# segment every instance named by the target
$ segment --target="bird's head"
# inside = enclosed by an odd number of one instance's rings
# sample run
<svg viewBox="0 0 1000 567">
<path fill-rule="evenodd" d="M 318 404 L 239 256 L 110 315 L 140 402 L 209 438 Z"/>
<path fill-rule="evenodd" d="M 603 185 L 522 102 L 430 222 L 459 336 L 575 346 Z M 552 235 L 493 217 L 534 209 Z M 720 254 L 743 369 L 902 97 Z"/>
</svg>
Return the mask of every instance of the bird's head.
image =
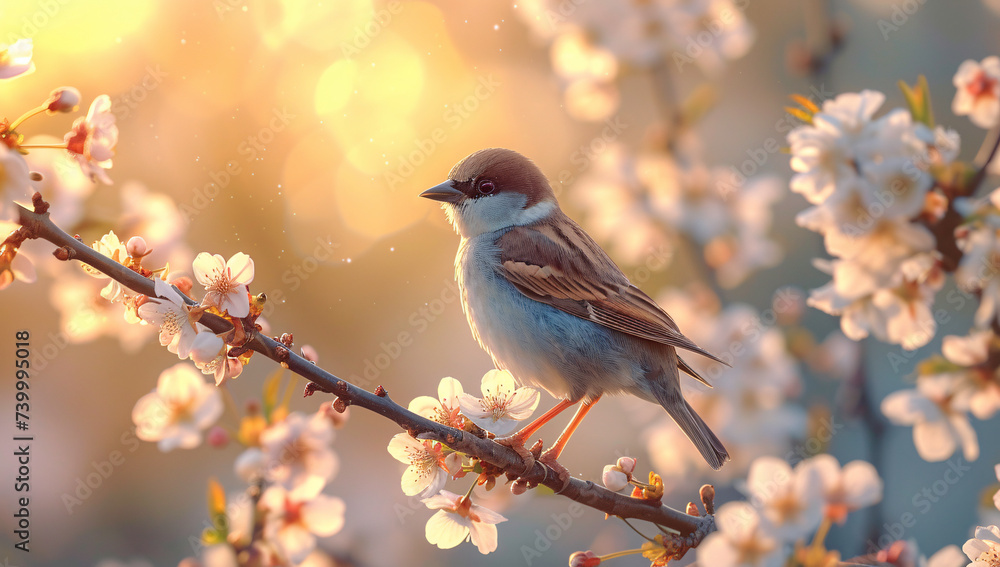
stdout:
<svg viewBox="0 0 1000 567">
<path fill-rule="evenodd" d="M 499 148 L 488 148 L 472 153 L 454 166 L 446 181 L 421 193 L 422 197 L 442 202 L 450 221 L 461 236 L 468 238 L 506 228 L 530 224 L 546 218 L 559 209 L 552 188 L 540 170 L 531 160 L 515 151 Z"/>
</svg>

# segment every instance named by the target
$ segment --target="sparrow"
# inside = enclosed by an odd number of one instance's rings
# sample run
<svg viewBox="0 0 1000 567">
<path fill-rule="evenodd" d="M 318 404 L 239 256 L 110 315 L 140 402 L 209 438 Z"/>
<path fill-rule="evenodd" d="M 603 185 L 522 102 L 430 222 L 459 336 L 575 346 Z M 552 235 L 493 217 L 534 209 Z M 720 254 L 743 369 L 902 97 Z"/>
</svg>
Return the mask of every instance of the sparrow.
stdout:
<svg viewBox="0 0 1000 567">
<path fill-rule="evenodd" d="M 455 261 L 455 274 L 464 310 L 474 337 L 499 368 L 508 370 L 519 384 L 544 389 L 561 402 L 520 431 L 500 441 L 516 448 L 525 457 L 524 443 L 539 427 L 570 406 L 583 402 L 568 427 L 541 460 L 553 464 L 581 420 L 603 394 L 628 394 L 661 405 L 715 470 L 730 458 L 722 443 L 682 396 L 679 370 L 708 385 L 709 384 L 678 356 L 677 349 L 684 349 L 723 362 L 684 336 L 670 316 L 629 280 L 611 258 L 578 224 L 564 214 L 546 177 L 530 159 L 510 149 L 490 148 L 472 153 L 453 167 L 446 181 L 419 194 L 423 197 L 439 201 L 461 239 Z"/>
</svg>

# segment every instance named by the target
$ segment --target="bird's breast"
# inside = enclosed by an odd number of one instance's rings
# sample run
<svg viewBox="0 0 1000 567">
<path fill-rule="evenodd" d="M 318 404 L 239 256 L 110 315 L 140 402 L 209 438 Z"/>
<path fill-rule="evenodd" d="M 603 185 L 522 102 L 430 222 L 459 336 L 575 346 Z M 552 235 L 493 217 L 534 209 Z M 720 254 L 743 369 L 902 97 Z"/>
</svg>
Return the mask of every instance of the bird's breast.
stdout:
<svg viewBox="0 0 1000 567">
<path fill-rule="evenodd" d="M 643 372 L 635 352 L 636 343 L 620 333 L 574 316 L 523 295 L 500 273 L 500 250 L 495 245 L 496 235 L 487 234 L 471 239 L 463 239 L 456 258 L 456 279 L 460 289 L 462 305 L 475 338 L 491 356 L 498 368 L 506 368 L 522 384 L 544 389 L 555 397 L 573 399 L 632 389 L 635 376 Z"/>
</svg>

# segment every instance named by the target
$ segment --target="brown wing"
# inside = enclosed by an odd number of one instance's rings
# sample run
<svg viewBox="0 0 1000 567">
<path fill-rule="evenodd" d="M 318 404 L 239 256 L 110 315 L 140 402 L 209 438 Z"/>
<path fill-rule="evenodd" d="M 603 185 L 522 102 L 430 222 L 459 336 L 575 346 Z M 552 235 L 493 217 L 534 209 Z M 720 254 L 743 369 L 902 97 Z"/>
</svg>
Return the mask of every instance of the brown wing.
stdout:
<svg viewBox="0 0 1000 567">
<path fill-rule="evenodd" d="M 634 336 L 692 351 L 719 362 L 723 361 L 699 347 L 681 333 L 673 320 L 651 298 L 634 286 L 600 247 L 572 220 L 557 211 L 561 222 L 515 227 L 500 237 L 496 243 L 501 251 L 501 274 L 526 296 L 557 308 L 567 313 Z M 683 370 L 705 382 L 688 368 Z"/>
</svg>

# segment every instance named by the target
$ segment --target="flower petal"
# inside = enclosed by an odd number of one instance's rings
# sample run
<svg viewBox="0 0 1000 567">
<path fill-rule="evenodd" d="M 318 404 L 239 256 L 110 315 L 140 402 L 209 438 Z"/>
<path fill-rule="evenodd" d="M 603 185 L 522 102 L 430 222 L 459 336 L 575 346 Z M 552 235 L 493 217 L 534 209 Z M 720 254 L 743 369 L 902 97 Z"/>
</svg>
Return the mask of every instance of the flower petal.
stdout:
<svg viewBox="0 0 1000 567">
<path fill-rule="evenodd" d="M 427 452 L 422 443 L 407 433 L 398 433 L 392 437 L 387 448 L 388 452 L 397 460 L 406 464 L 411 464 L 413 452 Z"/>
<path fill-rule="evenodd" d="M 485 410 L 481 399 L 466 393 L 459 394 L 459 403 L 462 414 L 476 422 L 476 420 L 482 420 L 492 416 L 492 413 Z"/>
<path fill-rule="evenodd" d="M 843 486 L 847 503 L 854 510 L 872 505 L 882 500 L 883 488 L 883 482 L 874 466 L 870 463 L 862 460 L 854 460 L 843 467 Z"/>
<path fill-rule="evenodd" d="M 945 421 L 935 421 L 915 424 L 913 432 L 914 443 L 920 457 L 929 462 L 936 462 L 945 460 L 953 454 L 956 448 L 956 440 L 952 429 Z"/>
<path fill-rule="evenodd" d="M 527 387 L 522 387 L 515 391 L 507 410 L 507 414 L 511 419 L 519 421 L 527 419 L 534 412 L 538 405 L 540 400 L 540 395 L 538 391 Z"/>
<path fill-rule="evenodd" d="M 482 554 L 487 554 L 496 550 L 498 546 L 498 531 L 495 525 L 476 522 L 472 522 L 469 529 L 472 542 Z"/>
<path fill-rule="evenodd" d="M 194 274 L 198 282 L 204 286 L 209 286 L 218 273 L 225 269 L 225 260 L 220 254 L 212 255 L 206 252 L 202 252 L 197 255 L 192 265 Z"/>
<path fill-rule="evenodd" d="M 425 536 L 428 542 L 442 549 L 450 549 L 455 547 L 461 543 L 469 534 L 469 526 L 459 523 L 460 517 L 455 514 L 442 510 L 438 510 L 428 521 L 425 528 Z"/>
<path fill-rule="evenodd" d="M 968 367 L 976 365 L 986 361 L 988 354 L 988 346 L 992 331 L 987 330 L 977 332 L 965 337 L 953 335 L 945 336 L 942 345 L 942 352 L 947 359 L 953 363 Z"/>
<path fill-rule="evenodd" d="M 442 404 L 435 398 L 428 396 L 418 396 L 409 403 L 407 409 L 412 412 L 423 417 L 434 420 L 437 416 Z"/>
<path fill-rule="evenodd" d="M 512 375 L 506 370 L 493 369 L 487 372 L 482 379 L 481 389 L 484 396 L 488 396 L 492 394 L 499 396 L 506 394 L 504 397 L 508 396 L 515 391 L 516 385 Z"/>
<path fill-rule="evenodd" d="M 323 537 L 332 535 L 340 531 L 344 524 L 344 517 L 345 505 L 341 499 L 321 494 L 304 504 L 301 511 L 303 520 L 311 532 Z"/>
<path fill-rule="evenodd" d="M 450 409 L 459 407 L 458 399 L 464 392 L 462 385 L 457 379 L 450 377 L 441 378 L 438 388 L 438 397 L 442 405 Z"/>
<path fill-rule="evenodd" d="M 910 425 L 933 418 L 937 419 L 940 415 L 940 411 L 933 402 L 915 389 L 906 389 L 894 392 L 885 397 L 881 404 L 881 411 L 889 420 L 898 425 Z"/>
<path fill-rule="evenodd" d="M 231 257 L 226 263 L 226 268 L 229 272 L 231 279 L 236 283 L 243 284 L 247 284 L 251 283 L 254 277 L 254 263 L 250 256 L 242 252 L 238 252 Z"/>
</svg>

